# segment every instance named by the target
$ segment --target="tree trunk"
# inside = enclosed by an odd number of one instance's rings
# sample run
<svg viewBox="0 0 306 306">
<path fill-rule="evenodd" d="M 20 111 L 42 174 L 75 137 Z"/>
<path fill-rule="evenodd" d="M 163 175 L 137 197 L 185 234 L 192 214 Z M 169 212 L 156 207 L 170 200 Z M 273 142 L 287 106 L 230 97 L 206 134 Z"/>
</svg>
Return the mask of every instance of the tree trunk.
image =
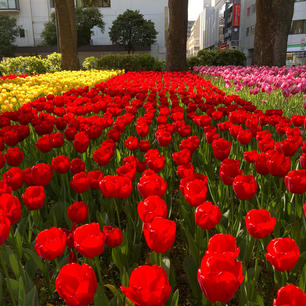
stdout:
<svg viewBox="0 0 306 306">
<path fill-rule="evenodd" d="M 288 36 L 290 31 L 294 8 L 294 0 L 256 0 L 256 22 L 254 48 L 254 64 L 260 66 L 266 65 L 267 66 L 282 66 L 286 64 L 286 56 Z"/>
<path fill-rule="evenodd" d="M 169 11 L 169 15 L 170 19 L 169 22 L 169 26 L 167 38 L 167 46 L 166 65 L 168 71 L 183 71 L 187 69 L 186 56 L 187 29 L 188 17 L 188 0 L 168 0 Z"/>
<path fill-rule="evenodd" d="M 62 70 L 77 70 L 80 68 L 78 56 L 77 51 L 77 32 L 75 14 L 74 0 L 55 0 L 56 15 L 58 23 L 59 42 L 61 55 L 62 55 Z"/>
</svg>

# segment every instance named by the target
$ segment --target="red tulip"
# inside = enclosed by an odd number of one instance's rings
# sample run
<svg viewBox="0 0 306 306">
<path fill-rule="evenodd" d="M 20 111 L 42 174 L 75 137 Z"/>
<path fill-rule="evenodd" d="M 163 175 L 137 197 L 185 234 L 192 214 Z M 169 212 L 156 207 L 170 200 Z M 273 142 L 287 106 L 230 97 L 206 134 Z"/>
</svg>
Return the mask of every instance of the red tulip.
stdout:
<svg viewBox="0 0 306 306">
<path fill-rule="evenodd" d="M 267 163 L 267 167 L 269 171 L 272 176 L 280 177 L 284 177 L 288 172 L 290 169 L 291 165 L 290 158 L 277 151 L 269 151 L 268 153 L 267 151 L 268 158 Z"/>
<path fill-rule="evenodd" d="M 252 139 L 252 132 L 249 130 L 240 130 L 238 133 L 237 138 L 238 142 L 243 145 L 245 145 L 249 144 Z"/>
<path fill-rule="evenodd" d="M 75 202 L 67 208 L 67 214 L 69 219 L 74 223 L 79 224 L 84 222 L 88 217 L 88 208 L 87 204 L 81 201 L 77 202 Z"/>
<path fill-rule="evenodd" d="M 172 157 L 176 164 L 179 165 L 185 165 L 189 163 L 190 163 L 191 159 L 191 152 L 189 150 L 185 149 L 182 149 L 184 150 L 178 152 L 172 153 Z"/>
<path fill-rule="evenodd" d="M 43 186 L 31 186 L 27 188 L 22 196 L 22 200 L 29 210 L 36 210 L 40 209 L 43 205 L 45 201 L 46 197 L 45 191 Z"/>
<path fill-rule="evenodd" d="M 78 193 L 82 193 L 86 192 L 89 188 L 89 180 L 86 173 L 85 172 L 81 172 L 74 175 L 72 180 L 70 183 L 71 186 L 74 191 Z"/>
<path fill-rule="evenodd" d="M 294 240 L 290 238 L 278 238 L 271 240 L 267 247 L 267 252 L 265 255 L 266 259 L 271 263 L 276 270 L 281 272 L 291 270 L 296 264 L 300 256 L 300 252 L 299 248 Z"/>
<path fill-rule="evenodd" d="M 118 228 L 117 228 L 110 226 L 104 226 L 103 231 L 103 232 L 105 235 L 105 242 L 108 247 L 113 248 L 117 247 L 117 246 L 121 245 L 121 244 L 123 240 L 123 236 L 121 230 Z"/>
<path fill-rule="evenodd" d="M 41 152 L 44 153 L 50 152 L 52 149 L 53 148 L 52 139 L 49 134 L 48 134 L 39 138 L 36 144 L 37 149 Z"/>
<path fill-rule="evenodd" d="M 19 168 L 15 167 L 11 167 L 7 172 L 3 173 L 3 178 L 12 189 L 15 190 L 19 189 L 24 183 L 24 175 L 23 171 Z"/>
<path fill-rule="evenodd" d="M 221 161 L 228 157 L 231 149 L 231 142 L 228 141 L 222 138 L 221 138 L 214 140 L 212 143 L 213 155 L 214 153 L 215 158 Z"/>
<path fill-rule="evenodd" d="M 255 163 L 255 168 L 258 173 L 265 176 L 269 174 L 269 169 L 267 168 L 267 164 L 268 158 L 267 154 L 263 153 L 259 153 L 257 156 Z"/>
<path fill-rule="evenodd" d="M 167 184 L 162 177 L 158 176 L 156 173 L 151 170 L 145 170 L 137 185 L 138 190 L 142 197 L 146 198 L 151 195 L 156 195 L 162 198 L 167 188 Z"/>
<path fill-rule="evenodd" d="M 154 218 L 159 217 L 166 218 L 167 216 L 167 206 L 165 201 L 158 196 L 156 195 L 152 195 L 147 197 L 144 201 L 140 201 L 138 204 L 137 208 L 138 214 L 140 218 L 143 222 L 149 222 L 153 221 Z"/>
<path fill-rule="evenodd" d="M 89 144 L 90 141 L 88 135 L 84 132 L 80 132 L 75 135 L 73 143 L 73 146 L 76 152 L 81 153 L 83 153 L 87 151 Z"/>
<path fill-rule="evenodd" d="M 104 177 L 103 177 L 99 184 L 99 187 L 104 197 L 113 197 L 121 199 L 127 199 L 130 195 L 132 191 L 132 182 L 130 178 L 123 176 L 106 176 Z"/>
<path fill-rule="evenodd" d="M 225 185 L 232 185 L 235 178 L 235 177 L 243 174 L 242 170 L 240 168 L 240 162 L 239 160 L 231 159 L 225 159 L 221 162 L 219 174 L 222 181 Z"/>
<path fill-rule="evenodd" d="M 254 163 L 256 161 L 258 154 L 259 153 L 255 150 L 252 151 L 244 152 L 244 159 L 249 163 Z"/>
<path fill-rule="evenodd" d="M 39 186 L 44 186 L 48 185 L 51 181 L 53 176 L 53 170 L 51 166 L 47 164 L 45 164 L 41 163 L 43 164 L 38 164 L 32 167 L 32 174 L 33 184 Z"/>
<path fill-rule="evenodd" d="M 277 293 L 277 297 L 273 301 L 273 306 L 293 306 L 306 305 L 306 295 L 300 288 L 290 284 L 287 285 L 279 289 Z"/>
<path fill-rule="evenodd" d="M 43 231 L 38 234 L 35 240 L 35 249 L 39 256 L 46 260 L 52 260 L 63 255 L 65 250 L 66 244 L 66 235 L 63 231 L 62 229 L 54 227 L 51 228 Z"/>
<path fill-rule="evenodd" d="M 147 140 L 141 140 L 139 143 L 139 148 L 141 152 L 147 152 L 150 148 L 151 145 L 149 141 Z"/>
<path fill-rule="evenodd" d="M 127 298 L 137 305 L 146 306 L 161 306 L 165 304 L 169 297 L 171 292 L 167 275 L 165 271 L 162 267 L 155 265 L 151 266 L 147 265 L 142 265 L 132 271 L 129 281 L 129 287 L 120 287 L 121 290 Z"/>
<path fill-rule="evenodd" d="M 199 179 L 195 179 L 185 184 L 184 189 L 184 196 L 186 201 L 192 206 L 197 206 L 203 203 L 205 200 L 207 192 L 207 186 L 204 181 L 203 181 Z"/>
<path fill-rule="evenodd" d="M 205 230 L 209 230 L 215 227 L 221 220 L 221 212 L 220 208 L 216 205 L 213 205 L 210 201 L 206 201 L 197 207 L 195 211 L 195 221 L 198 226 Z"/>
<path fill-rule="evenodd" d="M 0 246 L 6 241 L 9 236 L 10 232 L 10 226 L 11 224 L 9 219 L 5 214 L 5 213 L 1 208 L 0 211 Z"/>
<path fill-rule="evenodd" d="M 80 254 L 87 258 L 92 258 L 98 256 L 102 254 L 104 250 L 105 239 L 105 235 L 100 229 L 100 225 L 97 223 L 91 223 L 80 226 L 76 228 L 73 234 L 74 240 L 74 246 Z"/>
<path fill-rule="evenodd" d="M 236 195 L 239 199 L 244 200 L 252 199 L 255 195 L 257 190 L 257 184 L 253 176 L 251 175 L 239 175 L 241 176 L 236 176 L 233 182 L 233 188 Z"/>
<path fill-rule="evenodd" d="M 55 133 L 50 135 L 51 139 L 51 141 L 53 148 L 59 148 L 63 146 L 64 144 L 64 138 L 62 134 L 63 133 L 57 132 L 59 133 Z"/>
<path fill-rule="evenodd" d="M 71 263 L 62 267 L 57 278 L 56 277 L 55 286 L 58 293 L 65 301 L 68 306 L 87 306 L 92 303 L 95 293 L 97 289 L 97 281 L 96 276 L 93 269 L 89 265 L 85 263 L 81 265 L 75 263 Z"/>
<path fill-rule="evenodd" d="M 72 173 L 74 175 L 81 172 L 85 171 L 86 163 L 84 162 L 79 158 L 73 158 L 75 159 L 71 160 L 70 165 L 70 170 Z"/>
<path fill-rule="evenodd" d="M 247 214 L 245 219 L 246 227 L 250 235 L 256 238 L 261 239 L 267 236 L 272 232 L 274 228 L 276 223 L 276 219 L 270 215 L 270 214 L 267 210 L 263 209 L 251 209 Z"/>
<path fill-rule="evenodd" d="M 89 181 L 89 184 L 90 188 L 95 189 L 99 189 L 99 183 L 102 179 L 104 176 L 103 177 L 103 172 L 99 170 L 94 170 L 96 171 L 92 171 L 88 172 L 87 176 Z"/>
<path fill-rule="evenodd" d="M 5 156 L 6 161 L 9 166 L 19 166 L 23 160 L 24 154 L 20 149 L 21 148 L 17 147 L 15 148 L 9 148 L 6 153 Z M 1 166 L 0 168 L 2 168 Z"/>
<path fill-rule="evenodd" d="M 294 193 L 301 194 L 306 192 L 306 170 L 304 169 L 302 170 L 293 170 L 289 172 L 287 176 L 285 176 L 284 180 L 286 188 L 291 192 Z"/>
<path fill-rule="evenodd" d="M 231 300 L 243 281 L 244 277 L 242 271 L 242 266 L 240 262 L 231 256 L 229 256 L 222 254 L 218 254 L 210 256 L 205 255 L 201 262 L 201 267 L 198 271 L 198 281 L 200 285 L 201 289 L 206 297 L 208 299 L 213 303 L 219 301 L 223 303 L 227 303 Z"/>
<path fill-rule="evenodd" d="M 225 256 L 230 256 L 234 258 L 235 259 L 238 257 L 240 250 L 239 246 L 237 249 L 236 239 L 233 236 L 224 234 L 216 234 L 210 238 L 208 245 L 208 249 L 205 253 L 205 255 L 209 255 L 209 256 L 218 254 L 222 254 Z"/>
<path fill-rule="evenodd" d="M 17 197 L 7 193 L 4 193 L 0 195 L 0 210 L 9 220 L 11 225 L 12 225 L 18 222 L 22 215 L 21 207 L 21 203 Z"/>
<path fill-rule="evenodd" d="M 159 217 L 155 217 L 152 222 L 148 223 L 144 223 L 143 231 L 144 233 L 145 239 L 149 248 L 157 253 L 163 253 L 169 250 L 173 244 L 175 239 L 176 229 L 176 224 L 174 221 Z"/>
<path fill-rule="evenodd" d="M 54 170 L 59 173 L 62 174 L 66 173 L 69 170 L 70 166 L 70 161 L 68 157 L 64 155 L 60 155 L 54 158 L 53 157 L 51 164 Z"/>
<path fill-rule="evenodd" d="M 128 150 L 129 150 L 133 151 L 137 149 L 138 145 L 138 141 L 137 137 L 131 136 L 125 140 L 124 144 Z"/>
</svg>

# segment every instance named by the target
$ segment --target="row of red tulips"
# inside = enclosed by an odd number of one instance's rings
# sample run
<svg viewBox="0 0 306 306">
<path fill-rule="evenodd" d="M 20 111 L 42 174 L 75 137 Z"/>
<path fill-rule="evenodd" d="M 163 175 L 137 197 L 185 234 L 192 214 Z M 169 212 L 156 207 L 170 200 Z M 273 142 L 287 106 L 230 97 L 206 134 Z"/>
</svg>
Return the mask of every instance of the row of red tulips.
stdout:
<svg viewBox="0 0 306 306">
<path fill-rule="evenodd" d="M 305 269 L 304 254 L 305 221 L 300 204 L 306 191 L 306 143 L 303 138 L 305 116 L 284 117 L 280 110 L 259 111 L 255 106 L 236 95 L 227 96 L 202 78 L 190 73 L 163 73 L 143 72 L 120 75 L 93 88 L 73 89 L 61 96 L 42 97 L 13 112 L 0 113 L 0 151 L 0 166 L 3 178 L 0 182 L 0 241 L 4 254 L 16 253 L 16 261 L 8 263 L 18 282 L 22 282 L 31 295 L 26 294 L 26 289 L 18 295 L 18 306 L 33 298 L 32 289 L 36 292 L 35 275 L 25 269 L 26 275 L 20 272 L 29 256 L 20 250 L 34 248 L 43 261 L 31 254 L 40 268 L 44 284 L 52 295 L 53 285 L 50 281 L 56 274 L 55 289 L 68 305 L 88 305 L 93 301 L 98 305 L 124 305 L 130 301 L 142 306 L 178 305 L 180 288 L 177 283 L 176 255 L 171 253 L 179 229 L 182 233 L 186 246 L 183 270 L 187 275 L 193 299 L 206 305 L 217 302 L 245 305 L 252 302 L 262 306 L 271 292 L 279 289 L 272 305 L 306 305 L 306 295 L 297 285 L 305 291 L 304 273 Z M 119 270 L 122 294 L 111 284 L 104 285 L 113 293 L 113 297 L 103 289 L 104 273 L 100 259 L 103 252 L 112 255 L 106 260 L 110 265 L 112 260 Z M 16 287 L 1 255 L 2 268 L 12 303 L 16 305 Z M 275 278 L 275 283 L 269 287 L 265 284 L 255 286 L 258 280 L 264 283 L 264 273 Z M 198 285 L 206 298 L 199 297 Z M 239 296 L 233 297 L 240 287 Z M 176 289 L 170 298 L 172 287 Z"/>
</svg>

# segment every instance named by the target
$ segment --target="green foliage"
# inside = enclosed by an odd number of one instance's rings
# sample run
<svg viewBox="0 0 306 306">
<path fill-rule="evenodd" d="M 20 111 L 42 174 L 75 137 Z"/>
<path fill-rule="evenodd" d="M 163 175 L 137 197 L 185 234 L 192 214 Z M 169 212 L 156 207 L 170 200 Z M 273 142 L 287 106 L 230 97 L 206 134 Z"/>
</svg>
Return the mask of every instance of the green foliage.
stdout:
<svg viewBox="0 0 306 306">
<path fill-rule="evenodd" d="M 200 50 L 199 52 L 198 50 L 197 57 L 199 58 L 200 64 L 201 65 L 213 65 L 214 63 L 214 59 L 215 55 L 214 51 L 210 50 Z"/>
<path fill-rule="evenodd" d="M 49 46 L 56 46 L 57 44 L 57 40 L 56 27 L 55 12 L 51 13 L 51 21 L 50 21 L 45 24 L 44 29 L 41 35 L 43 39 L 43 44 Z"/>
<path fill-rule="evenodd" d="M 99 58 L 91 57 L 86 58 L 82 64 L 83 68 L 88 70 L 93 69 L 118 69 L 128 71 L 160 71 L 164 70 L 164 63 L 147 54 L 139 55 L 134 54 L 132 55 L 126 55 L 114 54 L 112 55 L 106 55 Z"/>
<path fill-rule="evenodd" d="M 112 43 L 123 47 L 129 52 L 134 51 L 137 46 L 146 47 L 150 47 L 156 40 L 157 32 L 153 22 L 149 20 L 145 20 L 142 14 L 141 15 L 139 11 L 127 10 L 124 13 L 119 15 L 115 21 L 114 19 L 109 35 Z"/>
<path fill-rule="evenodd" d="M 75 9 L 77 29 L 78 41 L 78 46 L 89 45 L 91 37 L 93 33 L 93 27 L 97 26 L 101 30 L 102 34 L 104 32 L 105 24 L 103 20 L 103 16 L 100 12 L 96 7 L 82 8 L 78 7 Z M 51 20 L 45 24 L 44 31 L 42 32 L 42 36 L 44 45 L 53 46 L 57 45 L 56 22 L 55 13 L 51 13 Z"/>
<path fill-rule="evenodd" d="M 187 63 L 188 67 L 199 66 L 200 64 L 200 59 L 196 56 L 192 56 L 188 58 L 187 59 Z"/>
<path fill-rule="evenodd" d="M 215 56 L 214 64 L 218 66 L 229 65 L 240 65 L 244 66 L 246 62 L 246 58 L 245 54 L 241 51 L 237 50 L 233 50 L 227 49 L 225 50 L 220 50 L 216 51 Z"/>
<path fill-rule="evenodd" d="M 14 56 L 16 47 L 13 44 L 18 33 L 18 28 L 16 23 L 16 19 L 5 15 L 0 15 L 0 61 L 3 57 L 10 56 Z"/>
<path fill-rule="evenodd" d="M 202 65 L 206 65 L 211 66 L 211 65 L 222 66 L 231 65 L 240 66 L 244 66 L 246 63 L 246 58 L 245 54 L 241 51 L 237 50 L 227 49 L 225 50 L 218 50 L 214 51 L 210 50 L 202 50 L 198 51 L 197 56 L 193 56 L 188 58 L 187 61 L 188 66 L 190 67 Z"/>
<path fill-rule="evenodd" d="M 45 58 L 41 58 L 41 56 L 34 56 L 9 58 L 4 61 L 0 63 L 0 71 L 3 75 L 14 74 L 28 74 L 28 75 L 45 73 L 48 72 L 55 72 L 61 70 L 61 55 L 57 53 L 52 53 Z"/>
<path fill-rule="evenodd" d="M 102 33 L 104 32 L 105 24 L 103 20 L 102 21 L 103 16 L 102 15 L 98 9 L 94 7 L 91 7 L 83 9 L 81 8 L 76 8 L 75 12 L 76 16 L 77 29 L 78 41 L 78 45 L 80 46 L 85 45 L 89 45 L 90 43 L 91 36 L 93 35 L 93 27 L 96 26 L 100 29 Z"/>
</svg>

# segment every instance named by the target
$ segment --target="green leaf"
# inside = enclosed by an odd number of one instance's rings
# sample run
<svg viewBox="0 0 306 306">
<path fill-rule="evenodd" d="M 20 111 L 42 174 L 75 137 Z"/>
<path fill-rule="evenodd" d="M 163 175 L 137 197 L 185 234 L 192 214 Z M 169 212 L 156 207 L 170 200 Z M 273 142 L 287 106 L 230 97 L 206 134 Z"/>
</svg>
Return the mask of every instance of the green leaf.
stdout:
<svg viewBox="0 0 306 306">
<path fill-rule="evenodd" d="M 23 282 L 21 275 L 19 278 L 18 285 L 18 306 L 28 306 L 25 303 L 25 290 Z"/>
<path fill-rule="evenodd" d="M 201 297 L 201 292 L 197 279 L 197 268 L 195 263 L 192 257 L 191 256 L 187 256 L 184 258 L 183 267 L 183 268 L 185 272 L 192 291 L 194 297 L 198 298 Z"/>
<path fill-rule="evenodd" d="M 109 305 L 109 301 L 106 295 L 105 296 L 104 288 L 100 285 L 99 285 L 94 298 L 94 302 L 95 306 L 103 305 L 107 306 Z"/>
<path fill-rule="evenodd" d="M 0 274 L 0 305 L 2 305 L 3 290 L 3 277 L 1 273 Z"/>
<path fill-rule="evenodd" d="M 20 277 L 20 273 L 19 264 L 16 256 L 14 252 L 7 247 L 6 249 L 6 253 L 8 257 L 8 262 L 9 260 L 10 267 L 12 270 L 17 279 Z"/>
<path fill-rule="evenodd" d="M 171 303 L 171 306 L 178 306 L 179 296 L 179 292 L 177 288 L 172 297 Z"/>
<path fill-rule="evenodd" d="M 258 295 L 256 297 L 256 301 L 258 306 L 264 306 L 264 302 L 262 296 Z"/>
</svg>

